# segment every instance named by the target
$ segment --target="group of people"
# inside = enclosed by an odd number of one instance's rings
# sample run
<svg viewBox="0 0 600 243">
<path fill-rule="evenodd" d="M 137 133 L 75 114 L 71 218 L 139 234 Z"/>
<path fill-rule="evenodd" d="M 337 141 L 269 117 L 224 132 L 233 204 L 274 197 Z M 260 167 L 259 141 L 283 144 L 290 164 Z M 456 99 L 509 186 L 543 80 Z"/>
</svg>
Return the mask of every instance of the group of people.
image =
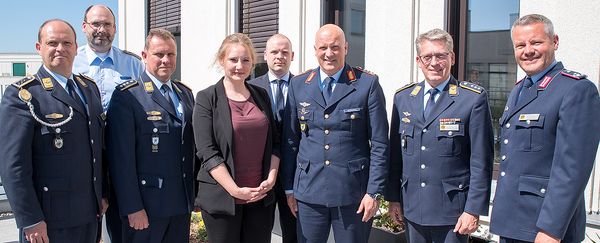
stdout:
<svg viewBox="0 0 600 243">
<path fill-rule="evenodd" d="M 0 102 L 0 174 L 20 232 L 20 242 L 98 242 L 101 234 L 99 228 L 104 214 L 110 242 L 189 242 L 190 213 L 196 208 L 202 212 L 210 243 L 270 242 L 277 203 L 284 242 L 323 243 L 332 228 L 336 242 L 367 242 L 373 218 L 382 199 L 389 201 L 389 212 L 394 221 L 405 224 L 408 242 L 467 242 L 469 234 L 476 230 L 481 216 L 488 215 L 494 146 L 491 115 L 486 90 L 477 84 L 456 80 L 450 73 L 455 60 L 452 37 L 444 30 L 434 29 L 419 35 L 416 40 L 416 61 L 426 80 L 409 84 L 395 91 L 389 126 L 384 94 L 377 75 L 345 62 L 349 47 L 342 29 L 332 24 L 323 25 L 315 35 L 314 52 L 320 66 L 295 76 L 289 70 L 294 57 L 291 41 L 280 33 L 269 38 L 263 55 L 269 69 L 267 74 L 248 81 L 258 57 L 249 36 L 235 32 L 224 39 L 214 58 L 223 73 L 223 78 L 194 96 L 190 87 L 172 77 L 176 67 L 177 47 L 174 35 L 163 29 L 149 30 L 141 57 L 111 45 L 117 28 L 112 10 L 101 4 L 87 8 L 82 25 L 88 44 L 77 49 L 74 27 L 59 18 L 46 21 L 40 26 L 36 48 L 44 62 L 38 73 L 11 84 Z M 500 120 L 500 165 L 490 231 L 501 236 L 501 242 L 580 242 L 584 238 L 585 222 L 583 192 L 592 168 L 600 137 L 600 101 L 596 86 L 580 73 L 566 69 L 554 57 L 559 43 L 550 20 L 536 13 L 519 18 L 510 30 L 517 62 L 527 75 L 515 84 Z"/>
</svg>

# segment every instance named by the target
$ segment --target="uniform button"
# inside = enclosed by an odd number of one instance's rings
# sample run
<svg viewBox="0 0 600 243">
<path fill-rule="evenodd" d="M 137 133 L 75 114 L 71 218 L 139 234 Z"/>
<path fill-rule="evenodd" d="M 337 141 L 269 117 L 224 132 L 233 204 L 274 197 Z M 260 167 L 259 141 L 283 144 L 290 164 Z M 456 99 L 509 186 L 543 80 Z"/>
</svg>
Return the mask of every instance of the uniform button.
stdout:
<svg viewBox="0 0 600 243">
<path fill-rule="evenodd" d="M 55 131 L 56 133 L 60 133 L 61 132 L 61 128 L 56 128 Z"/>
<path fill-rule="evenodd" d="M 325 114 L 324 117 L 326 119 L 330 118 L 329 117 L 329 114 Z"/>
<path fill-rule="evenodd" d="M 532 121 L 528 120 L 527 119 L 526 124 L 530 124 L 531 122 Z"/>
<path fill-rule="evenodd" d="M 422 131 L 424 133 L 426 133 L 428 131 L 425 127 Z"/>
<path fill-rule="evenodd" d="M 182 140 L 181 144 L 183 145 L 184 144 L 184 140 Z"/>
<path fill-rule="evenodd" d="M 88 121 L 88 124 L 91 125 L 91 121 Z"/>
<path fill-rule="evenodd" d="M 503 178 L 506 174 L 503 170 L 500 174 Z"/>
<path fill-rule="evenodd" d="M 98 179 L 95 177 L 93 177 L 93 181 L 96 181 Z"/>
<path fill-rule="evenodd" d="M 420 185 L 421 187 L 425 187 L 426 185 L 425 181 L 424 183 L 423 181 Z"/>
<path fill-rule="evenodd" d="M 94 140 L 92 139 L 90 141 L 92 145 L 94 142 Z"/>
<path fill-rule="evenodd" d="M 141 182 L 142 185 L 145 185 L 146 183 L 145 179 L 144 181 L 143 179 Z"/>
<path fill-rule="evenodd" d="M 155 133 L 159 131 L 158 130 L 157 128 L 153 128 L 153 130 L 151 130 Z"/>
<path fill-rule="evenodd" d="M 326 160 L 325 163 L 325 165 L 330 165 L 330 161 L 328 160 Z"/>
<path fill-rule="evenodd" d="M 365 166 L 363 165 L 361 165 L 361 170 L 363 170 Z"/>
<path fill-rule="evenodd" d="M 503 110 L 507 111 L 508 110 L 508 106 L 505 106 L 505 109 Z"/>
<path fill-rule="evenodd" d="M 48 192 L 47 191 L 49 190 L 47 186 L 46 188 L 44 185 L 43 190 L 44 191 Z"/>
<path fill-rule="evenodd" d="M 453 133 L 452 131 L 448 131 L 448 133 L 446 133 L 450 136 L 454 134 Z"/>
<path fill-rule="evenodd" d="M 458 188 L 461 189 L 464 187 L 463 184 L 459 184 Z"/>
<path fill-rule="evenodd" d="M 541 188 L 540 191 L 543 195 L 546 191 L 546 189 L 545 188 Z"/>
<path fill-rule="evenodd" d="M 325 132 L 324 133 L 327 135 L 331 132 L 327 129 L 323 131 Z"/>
<path fill-rule="evenodd" d="M 349 117 L 352 119 L 355 119 L 356 117 L 357 116 L 353 114 Z"/>
<path fill-rule="evenodd" d="M 186 178 L 186 174 L 184 172 L 183 174 L 183 178 Z"/>
<path fill-rule="evenodd" d="M 510 128 L 510 125 L 512 124 L 508 123 L 504 126 L 507 128 Z"/>
<path fill-rule="evenodd" d="M 427 148 L 425 146 L 421 146 L 421 150 L 423 151 Z"/>
<path fill-rule="evenodd" d="M 94 157 L 93 159 L 93 163 L 96 163 L 96 159 Z"/>
<path fill-rule="evenodd" d="M 324 146 L 325 150 L 327 150 L 331 147 L 328 145 L 326 145 Z"/>
<path fill-rule="evenodd" d="M 426 167 L 426 165 L 425 164 L 421 164 L 420 168 L 423 169 L 427 168 Z"/>
<path fill-rule="evenodd" d="M 301 120 L 305 120 L 305 117 L 303 116 L 300 117 Z"/>
<path fill-rule="evenodd" d="M 505 161 L 507 157 L 505 156 L 507 155 L 502 155 L 501 159 L 504 161 L 504 159 Z"/>
<path fill-rule="evenodd" d="M 184 158 L 183 156 L 182 161 L 185 161 L 185 157 Z"/>
<path fill-rule="evenodd" d="M 504 139 L 503 143 L 506 144 L 508 144 L 508 139 Z"/>
</svg>

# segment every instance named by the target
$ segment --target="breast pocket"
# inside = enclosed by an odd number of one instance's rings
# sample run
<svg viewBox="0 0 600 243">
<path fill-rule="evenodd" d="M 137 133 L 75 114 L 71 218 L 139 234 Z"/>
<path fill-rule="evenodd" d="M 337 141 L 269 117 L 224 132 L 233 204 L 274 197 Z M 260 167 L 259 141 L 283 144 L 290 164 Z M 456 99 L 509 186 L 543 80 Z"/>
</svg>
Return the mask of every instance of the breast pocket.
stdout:
<svg viewBox="0 0 600 243">
<path fill-rule="evenodd" d="M 66 124 L 60 127 L 56 127 L 40 126 L 41 141 L 40 139 L 41 144 L 39 149 L 35 149 L 33 150 L 42 154 L 62 154 L 69 153 L 72 149 L 75 142 L 70 127 Z"/>
<path fill-rule="evenodd" d="M 153 122 L 145 122 L 141 128 L 142 140 L 144 141 L 140 141 L 141 146 L 147 146 L 141 149 L 147 149 L 154 153 L 160 153 L 161 149 L 161 145 L 164 146 L 166 141 L 165 135 L 169 133 L 169 127 L 167 123 L 163 121 L 157 121 Z"/>
<path fill-rule="evenodd" d="M 439 156 L 448 157 L 452 156 L 456 156 L 460 154 L 462 149 L 461 147 L 463 143 L 466 143 L 465 138 L 464 124 L 456 124 L 456 129 L 444 129 L 440 126 L 437 130 L 437 134 L 436 134 L 438 141 L 437 149 L 439 153 Z"/>
<path fill-rule="evenodd" d="M 520 120 L 516 121 L 515 128 L 516 142 L 518 143 L 518 147 L 519 151 L 539 151 L 542 149 L 543 139 L 544 139 L 542 134 L 544 126 L 544 116 L 541 114 L 537 120 Z"/>
<path fill-rule="evenodd" d="M 360 107 L 356 108 L 343 109 L 341 110 L 342 114 L 341 115 L 342 119 L 341 124 L 343 130 L 350 132 L 352 136 L 356 136 L 360 132 L 362 132 L 364 125 L 365 120 L 364 109 Z"/>
<path fill-rule="evenodd" d="M 415 126 L 402 123 L 399 128 L 399 132 L 401 139 L 401 143 L 402 151 L 404 154 L 411 155 L 413 154 L 414 146 L 414 140 L 413 133 L 414 127 Z"/>
</svg>

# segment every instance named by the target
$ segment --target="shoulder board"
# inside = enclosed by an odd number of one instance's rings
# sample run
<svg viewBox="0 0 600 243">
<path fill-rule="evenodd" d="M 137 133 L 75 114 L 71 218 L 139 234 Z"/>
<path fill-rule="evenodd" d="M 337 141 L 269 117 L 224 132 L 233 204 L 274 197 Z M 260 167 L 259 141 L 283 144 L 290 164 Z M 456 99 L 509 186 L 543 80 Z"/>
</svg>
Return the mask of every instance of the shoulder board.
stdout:
<svg viewBox="0 0 600 243">
<path fill-rule="evenodd" d="M 363 67 L 357 66 L 354 68 L 362 72 L 373 76 L 377 76 L 376 74 L 368 70 L 361 68 Z"/>
<path fill-rule="evenodd" d="M 577 80 L 584 79 L 588 76 L 587 75 L 574 71 L 566 69 L 563 69 L 561 72 L 562 75 L 565 76 L 572 78 Z"/>
<path fill-rule="evenodd" d="M 459 81 L 459 86 L 462 88 L 466 89 L 479 94 L 483 92 L 484 88 L 476 84 L 465 81 L 461 81 L 460 83 Z"/>
<path fill-rule="evenodd" d="M 309 69 L 299 74 L 295 75 L 296 76 L 300 76 L 308 73 L 312 71 L 313 71 L 313 69 Z"/>
<path fill-rule="evenodd" d="M 409 88 L 412 87 L 418 83 L 410 83 L 396 90 L 395 93 L 397 93 Z"/>
<path fill-rule="evenodd" d="M 192 89 L 180 80 L 175 79 L 172 81 L 181 85 L 187 89 L 191 91 L 192 91 Z"/>
<path fill-rule="evenodd" d="M 138 59 L 139 60 L 141 60 L 141 57 L 138 55 L 132 52 L 126 50 L 122 50 L 123 52 L 124 53 L 132 56 Z"/>
<path fill-rule="evenodd" d="M 128 80 L 116 86 L 116 90 L 117 89 L 121 91 L 124 91 L 132 87 L 139 85 L 139 83 L 135 80 Z"/>
<path fill-rule="evenodd" d="M 90 77 L 81 73 L 79 73 L 79 77 L 80 76 L 88 81 L 93 82 L 91 83 L 95 83 L 95 81 Z"/>
<path fill-rule="evenodd" d="M 30 83 L 34 81 L 35 79 L 35 77 L 33 76 L 26 76 L 26 77 L 11 84 L 14 86 L 19 89 L 20 89 Z"/>
</svg>

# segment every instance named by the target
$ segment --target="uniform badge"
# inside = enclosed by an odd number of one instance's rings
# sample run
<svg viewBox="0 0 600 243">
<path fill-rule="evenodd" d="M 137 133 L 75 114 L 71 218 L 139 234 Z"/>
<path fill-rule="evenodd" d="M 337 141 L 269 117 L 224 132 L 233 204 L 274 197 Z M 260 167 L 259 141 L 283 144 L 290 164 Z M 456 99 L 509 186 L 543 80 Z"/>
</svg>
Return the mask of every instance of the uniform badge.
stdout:
<svg viewBox="0 0 600 243">
<path fill-rule="evenodd" d="M 19 90 L 18 95 L 21 100 L 27 103 L 31 100 L 31 94 L 28 90 L 24 89 L 20 89 L 22 90 Z"/>
<path fill-rule="evenodd" d="M 298 103 L 303 107 L 307 107 L 311 105 L 310 103 L 304 102 L 300 102 L 302 103 Z"/>
<path fill-rule="evenodd" d="M 355 82 L 356 80 L 356 76 L 354 72 L 352 72 L 354 71 L 350 69 L 348 70 L 347 71 L 347 75 L 349 79 L 350 82 Z"/>
<path fill-rule="evenodd" d="M 452 132 L 456 131 L 460 131 L 460 124 L 459 126 L 461 119 L 459 118 L 441 118 L 439 121 L 440 127 L 440 131 L 448 131 L 448 135 L 452 135 Z"/>
<path fill-rule="evenodd" d="M 307 84 L 311 83 L 312 80 L 316 74 L 317 73 L 313 71 L 312 73 L 311 71 L 311 73 L 305 81 L 306 85 Z"/>
<path fill-rule="evenodd" d="M 155 90 L 154 89 L 152 82 L 148 81 L 149 82 L 144 82 L 144 88 L 147 93 L 151 93 Z"/>
<path fill-rule="evenodd" d="M 59 113 L 53 113 L 45 115 L 46 118 L 51 119 L 60 119 L 64 117 L 64 115 Z"/>
<path fill-rule="evenodd" d="M 455 96 L 458 95 L 458 90 L 456 85 L 452 84 L 450 84 L 449 89 L 449 93 L 451 96 Z"/>
<path fill-rule="evenodd" d="M 54 143 L 54 147 L 57 149 L 61 149 L 63 147 L 64 143 L 64 142 L 60 135 L 61 131 L 61 128 L 56 128 L 55 131 L 55 137 L 53 141 Z"/>
<path fill-rule="evenodd" d="M 162 120 L 162 116 L 158 115 L 154 116 L 149 116 L 148 115 L 147 120 L 152 121 L 157 121 Z"/>
<path fill-rule="evenodd" d="M 104 121 L 106 120 L 107 116 L 105 112 L 104 112 L 100 114 L 100 118 Z"/>
<path fill-rule="evenodd" d="M 404 116 L 408 116 L 406 117 L 411 116 L 411 113 L 406 111 L 405 111 L 403 112 Z"/>
<path fill-rule="evenodd" d="M 75 79 L 84 87 L 87 87 L 87 84 L 80 78 L 82 77 L 76 76 L 75 75 Z"/>
<path fill-rule="evenodd" d="M 412 91 L 410 94 L 410 96 L 416 96 L 419 92 L 421 90 L 421 86 L 416 86 Z"/>
<path fill-rule="evenodd" d="M 159 111 L 149 111 L 147 112 L 146 112 L 148 116 L 160 116 L 161 114 L 161 112 Z"/>
<path fill-rule="evenodd" d="M 53 89 L 53 85 L 52 80 L 51 78 L 43 78 L 42 81 L 42 85 L 44 88 L 44 89 L 48 91 Z"/>
<path fill-rule="evenodd" d="M 405 117 L 400 120 L 405 123 L 410 123 L 410 119 L 407 117 Z"/>
<path fill-rule="evenodd" d="M 307 124 L 305 123 L 301 123 L 300 126 L 301 132 L 305 132 L 307 127 Z"/>
<path fill-rule="evenodd" d="M 151 148 L 154 153 L 158 152 L 159 138 L 158 134 L 154 134 L 153 136 L 152 134 L 152 144 Z"/>
<path fill-rule="evenodd" d="M 520 114 L 519 117 L 519 121 L 535 121 L 539 120 L 540 114 Z"/>
</svg>

